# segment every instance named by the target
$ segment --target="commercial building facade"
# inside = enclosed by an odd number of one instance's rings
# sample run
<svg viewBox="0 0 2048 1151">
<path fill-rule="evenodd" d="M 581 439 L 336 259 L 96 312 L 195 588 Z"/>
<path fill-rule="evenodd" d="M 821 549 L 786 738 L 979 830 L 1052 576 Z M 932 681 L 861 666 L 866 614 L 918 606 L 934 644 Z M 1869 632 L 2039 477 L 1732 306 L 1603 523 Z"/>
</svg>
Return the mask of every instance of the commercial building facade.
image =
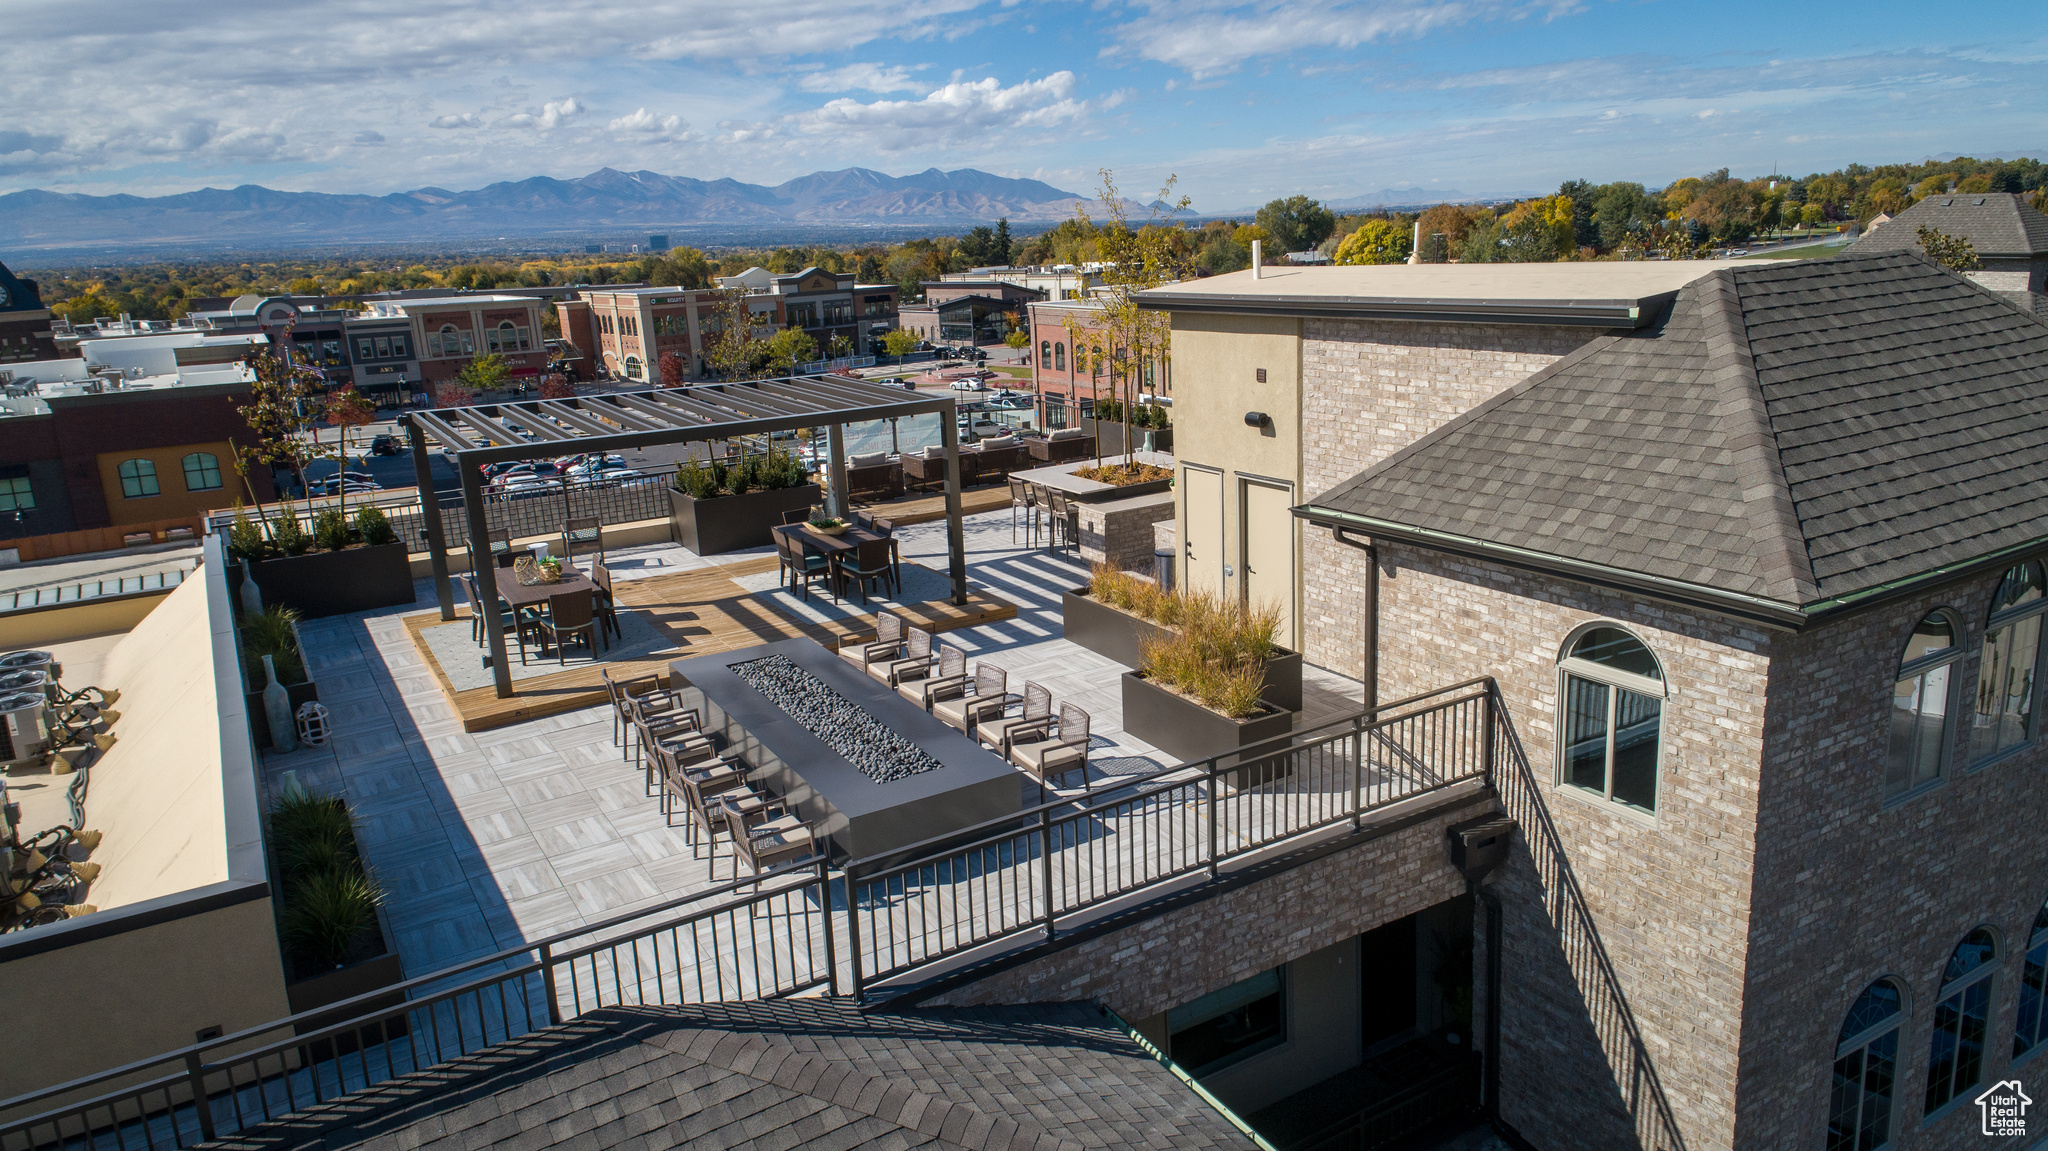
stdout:
<svg viewBox="0 0 2048 1151">
<path fill-rule="evenodd" d="M 1111 393 L 1109 338 L 1101 321 L 1102 304 L 1092 300 L 1038 301 L 1027 305 L 1028 329 L 1031 339 L 1027 352 L 1033 371 L 1034 387 L 1042 402 L 1045 427 L 1065 427 L 1091 415 L 1097 402 Z M 1148 357 L 1139 368 L 1138 395 L 1165 403 L 1173 403 L 1173 373 L 1170 353 L 1164 351 Z"/>
<path fill-rule="evenodd" d="M 1189 586 L 1280 607 L 1309 662 L 1363 676 L 1369 705 L 1478 675 L 1496 680 L 1516 759 L 1495 784 L 1520 833 L 1509 863 L 1487 887 L 1503 908 L 1499 1117 L 1539 1148 L 1964 1147 L 1979 1143 L 1976 1094 L 2028 1069 L 2042 1045 L 2048 805 L 2031 781 L 2048 761 L 2038 731 L 2048 458 L 2018 447 L 2048 432 L 2037 389 L 2048 374 L 2048 326 L 1983 288 L 1910 255 L 1885 255 L 1787 264 L 1306 270 L 1227 277 L 1160 290 L 1183 369 L 1176 412 L 1183 578 Z"/>
</svg>

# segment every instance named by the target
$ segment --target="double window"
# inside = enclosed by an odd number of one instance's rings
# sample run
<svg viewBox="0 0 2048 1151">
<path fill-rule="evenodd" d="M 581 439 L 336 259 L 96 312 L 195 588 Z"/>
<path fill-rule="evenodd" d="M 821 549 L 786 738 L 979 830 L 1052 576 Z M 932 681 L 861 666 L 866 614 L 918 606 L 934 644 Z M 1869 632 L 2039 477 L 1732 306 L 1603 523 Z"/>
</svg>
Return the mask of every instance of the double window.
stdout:
<svg viewBox="0 0 2048 1151">
<path fill-rule="evenodd" d="M 1949 724 L 1954 666 L 1960 656 L 1960 622 L 1953 613 L 1943 608 L 1925 616 L 1910 635 L 1897 672 L 1892 701 L 1885 792 L 1887 798 L 1904 794 L 1936 781 L 1942 773 L 1951 732 Z"/>
<path fill-rule="evenodd" d="M 120 464 L 117 470 L 125 498 L 140 498 L 157 496 L 161 493 L 154 462 L 147 459 L 131 459 Z"/>
<path fill-rule="evenodd" d="M 2039 1047 L 2048 1037 L 2048 903 L 2044 903 L 2034 918 L 2024 958 L 2013 1050 L 2015 1059 Z"/>
<path fill-rule="evenodd" d="M 1613 625 L 1593 625 L 1582 630 L 1569 644 L 1559 664 L 1562 702 L 1560 782 L 1630 810 L 1652 815 L 1657 811 L 1662 708 L 1667 693 L 1660 667 L 1650 649 L 1629 633 Z"/>
<path fill-rule="evenodd" d="M 1924 1111 L 1929 1115 L 1967 1093 L 1981 1080 L 1987 1039 L 1992 981 L 1998 958 L 1996 936 L 1987 928 L 1977 928 L 1959 943 L 1946 965 L 1934 1015 Z"/>
<path fill-rule="evenodd" d="M 2043 566 L 2037 561 L 2009 568 L 1992 600 L 1979 662 L 1974 714 L 1971 721 L 1969 758 L 1973 762 L 1993 757 L 2029 741 L 2039 659 L 2043 612 L 2048 609 L 2048 598 L 2044 598 Z"/>
<path fill-rule="evenodd" d="M 224 487 L 218 458 L 210 453 L 199 452 L 185 455 L 182 461 L 186 490 L 193 492 L 215 490 Z"/>
<path fill-rule="evenodd" d="M 1825 1151 L 1872 1151 L 1889 1146 L 1897 1072 L 1899 1033 L 1905 1014 L 1901 987 L 1889 980 L 1879 980 L 1865 989 L 1849 1012 L 1840 1031 L 1833 1070 L 1830 1109 Z"/>
<path fill-rule="evenodd" d="M 15 475 L 0 474 L 0 512 L 34 510 L 35 504 L 31 481 L 24 466 L 16 465 L 23 474 Z"/>
</svg>

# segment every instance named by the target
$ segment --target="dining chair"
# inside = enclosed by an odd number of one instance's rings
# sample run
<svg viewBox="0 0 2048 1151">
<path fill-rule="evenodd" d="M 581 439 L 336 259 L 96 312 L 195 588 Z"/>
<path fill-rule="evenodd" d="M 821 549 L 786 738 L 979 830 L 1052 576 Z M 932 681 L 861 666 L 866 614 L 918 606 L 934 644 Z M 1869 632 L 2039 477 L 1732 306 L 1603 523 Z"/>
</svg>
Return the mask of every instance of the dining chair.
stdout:
<svg viewBox="0 0 2048 1151">
<path fill-rule="evenodd" d="M 838 553 L 838 573 L 841 577 L 852 576 L 860 591 L 862 603 L 868 603 L 868 584 L 873 581 L 888 580 L 895 584 L 894 591 L 900 596 L 900 582 L 896 581 L 891 559 L 893 541 L 886 539 L 872 539 L 859 542 L 849 558 L 847 553 Z"/>
<path fill-rule="evenodd" d="M 797 526 L 808 522 L 812 515 L 811 507 L 786 510 L 782 513 L 781 521 L 784 526 Z"/>
<path fill-rule="evenodd" d="M 608 668 L 599 668 L 613 711 L 613 741 L 615 746 L 622 746 L 623 737 L 629 732 L 632 718 L 632 703 L 638 697 L 661 689 L 659 675 L 651 674 L 615 681 Z"/>
<path fill-rule="evenodd" d="M 807 857 L 815 852 L 815 842 L 810 828 L 794 815 L 786 815 L 754 827 L 748 835 L 735 840 L 735 880 L 739 863 L 746 863 L 751 873 L 757 875 L 782 863 Z"/>
<path fill-rule="evenodd" d="M 836 603 L 838 599 L 837 589 L 832 578 L 832 566 L 828 557 L 811 551 L 790 533 L 778 533 L 776 537 L 783 552 L 783 567 L 790 573 L 792 590 L 800 590 L 803 598 L 807 603 L 809 586 L 814 580 L 825 579 L 833 592 Z"/>
<path fill-rule="evenodd" d="M 1007 759 L 1010 752 L 1010 729 L 1029 726 L 1034 721 L 1050 720 L 1051 714 L 1051 698 L 1046 688 L 1032 681 L 1026 681 L 1021 715 L 1007 718 L 999 714 L 976 724 L 975 736 L 978 741 Z"/>
<path fill-rule="evenodd" d="M 511 532 L 509 528 L 487 529 L 487 536 L 490 551 L 494 557 L 501 557 L 511 554 Z M 501 563 L 500 566 L 507 566 Z"/>
<path fill-rule="evenodd" d="M 1030 483 L 1011 476 L 1008 480 L 1013 527 L 1013 545 L 1017 540 L 1020 512 L 1023 517 L 1028 542 L 1035 541 L 1036 525 L 1036 510 L 1035 497 Z"/>
<path fill-rule="evenodd" d="M 601 564 L 605 558 L 601 517 L 595 516 L 569 517 L 564 523 L 562 531 L 563 554 L 564 562 L 573 568 L 575 556 L 580 552 L 595 555 L 597 563 Z"/>
<path fill-rule="evenodd" d="M 977 664 L 971 686 L 963 684 L 958 695 L 948 690 L 938 692 L 931 706 L 931 713 L 942 722 L 966 735 L 972 735 L 977 725 L 986 719 L 1000 716 L 1007 705 L 1007 671 L 984 660 Z"/>
<path fill-rule="evenodd" d="M 856 510 L 851 513 L 851 522 L 858 528 L 865 531 L 873 531 L 874 516 L 868 511 L 864 510 Z"/>
<path fill-rule="evenodd" d="M 702 728 L 701 714 L 695 709 L 687 706 L 678 692 L 671 688 L 641 694 L 629 700 L 634 766 L 640 768 L 645 752 L 646 784 L 651 794 L 655 786 L 656 764 L 651 751 L 659 746 L 695 758 L 714 753 L 715 747 Z"/>
<path fill-rule="evenodd" d="M 580 635 L 594 661 L 598 650 L 598 625 L 595 614 L 595 590 L 560 592 L 548 598 L 548 615 L 537 622 L 537 627 L 552 640 L 560 664 L 566 665 L 565 638 Z"/>
<path fill-rule="evenodd" d="M 611 572 L 601 561 L 592 564 L 591 578 L 597 589 L 594 610 L 601 624 L 610 631 L 614 639 L 622 639 Z"/>
</svg>

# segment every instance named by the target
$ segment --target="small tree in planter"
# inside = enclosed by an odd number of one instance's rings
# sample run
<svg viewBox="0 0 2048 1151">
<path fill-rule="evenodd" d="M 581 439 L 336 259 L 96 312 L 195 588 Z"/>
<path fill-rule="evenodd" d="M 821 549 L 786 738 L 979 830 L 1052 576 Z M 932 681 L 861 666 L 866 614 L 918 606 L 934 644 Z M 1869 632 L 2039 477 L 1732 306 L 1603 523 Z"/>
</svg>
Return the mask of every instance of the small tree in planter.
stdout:
<svg viewBox="0 0 2048 1151">
<path fill-rule="evenodd" d="M 315 408 L 315 386 L 323 379 L 317 371 L 290 358 L 289 343 L 292 325 L 288 324 L 268 351 L 251 356 L 248 362 L 254 374 L 248 403 L 236 408 L 255 435 L 254 443 L 246 447 L 236 446 L 237 470 L 246 479 L 249 464 L 288 468 L 297 476 L 301 493 L 307 490 L 305 470 L 310 463 L 327 455 L 327 450 L 312 433 L 311 413 Z"/>
<path fill-rule="evenodd" d="M 345 473 L 348 467 L 351 433 L 375 421 L 375 404 L 351 387 L 329 395 L 324 404 L 325 419 L 337 426 L 338 440 L 339 470 Z M 337 483 L 338 506 L 345 515 L 347 484 L 345 474 Z"/>
</svg>

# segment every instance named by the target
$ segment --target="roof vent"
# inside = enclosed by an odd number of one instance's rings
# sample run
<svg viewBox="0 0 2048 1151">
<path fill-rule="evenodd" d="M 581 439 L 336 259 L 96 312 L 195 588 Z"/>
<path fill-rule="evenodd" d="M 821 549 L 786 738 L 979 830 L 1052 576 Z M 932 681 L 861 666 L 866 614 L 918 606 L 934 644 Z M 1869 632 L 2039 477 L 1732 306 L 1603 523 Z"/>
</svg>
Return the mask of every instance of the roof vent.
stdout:
<svg viewBox="0 0 2048 1151">
<path fill-rule="evenodd" d="M 1955 201 L 1952 199 L 1948 199 L 1943 202 L 1943 207 L 1950 207 L 1954 206 Z"/>
<path fill-rule="evenodd" d="M 1986 204 L 1987 200 L 1983 197 L 1979 197 L 1974 202 L 1975 206 L 1982 206 Z"/>
</svg>

